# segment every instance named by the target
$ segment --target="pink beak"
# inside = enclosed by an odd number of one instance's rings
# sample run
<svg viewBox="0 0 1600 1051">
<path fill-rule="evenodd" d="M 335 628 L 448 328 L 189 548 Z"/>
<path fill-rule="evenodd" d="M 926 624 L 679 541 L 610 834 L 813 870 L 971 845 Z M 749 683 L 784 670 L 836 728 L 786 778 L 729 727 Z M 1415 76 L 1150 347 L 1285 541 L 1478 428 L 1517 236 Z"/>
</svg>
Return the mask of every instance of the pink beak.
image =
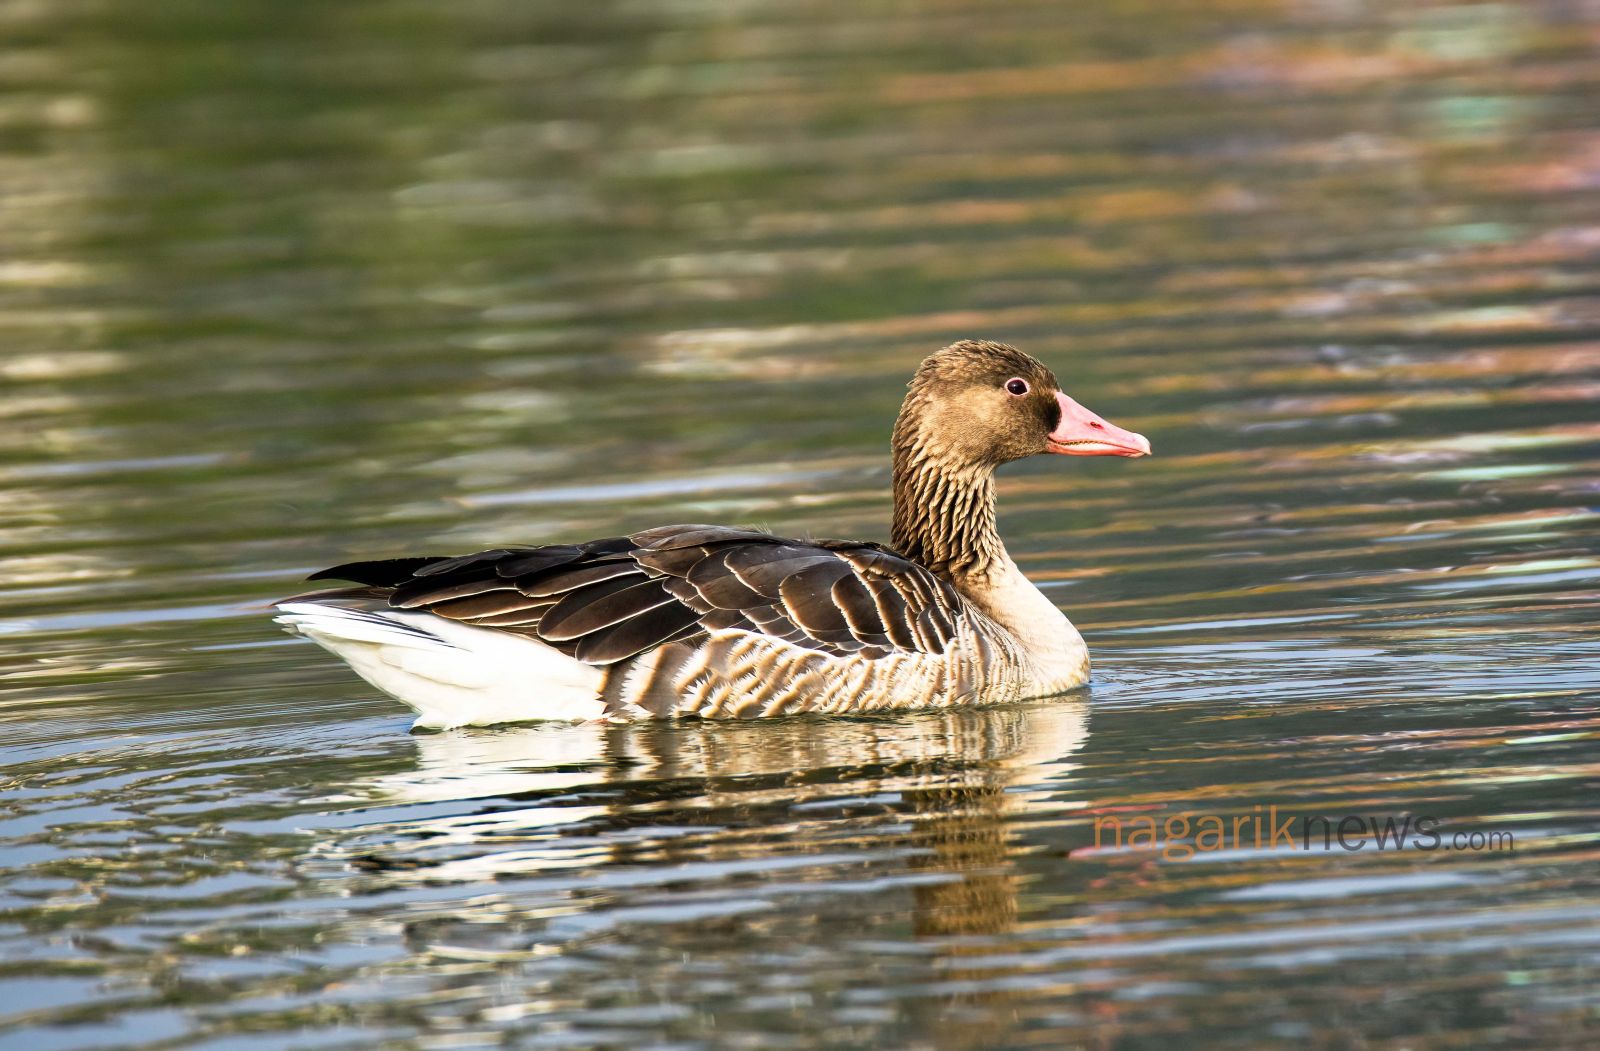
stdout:
<svg viewBox="0 0 1600 1051">
<path fill-rule="evenodd" d="M 1056 396 L 1061 412 L 1060 420 L 1054 431 L 1048 436 L 1048 452 L 1056 454 L 1084 456 L 1109 455 L 1137 457 L 1151 454 L 1151 445 L 1144 436 L 1110 423 L 1064 394 L 1057 392 Z"/>
</svg>

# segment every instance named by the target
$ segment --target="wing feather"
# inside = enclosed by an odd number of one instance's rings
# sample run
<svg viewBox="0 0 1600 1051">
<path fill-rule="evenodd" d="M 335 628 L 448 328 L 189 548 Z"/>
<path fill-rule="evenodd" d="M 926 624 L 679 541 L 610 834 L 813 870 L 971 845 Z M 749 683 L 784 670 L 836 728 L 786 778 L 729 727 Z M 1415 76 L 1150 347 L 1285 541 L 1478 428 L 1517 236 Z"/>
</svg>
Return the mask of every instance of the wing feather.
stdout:
<svg viewBox="0 0 1600 1051">
<path fill-rule="evenodd" d="M 448 558 L 420 567 L 413 572 L 413 577 L 427 577 L 451 574 L 476 566 L 486 565 L 493 566 L 516 556 L 529 554 L 529 549 L 517 549 L 501 548 L 467 555 Z M 573 558 L 578 554 L 576 548 L 561 548 L 573 552 Z"/>
<path fill-rule="evenodd" d="M 770 534 L 758 531 L 711 525 L 679 525 L 660 527 L 631 535 L 631 539 L 640 547 L 663 551 L 709 544 L 719 544 L 735 541 L 750 541 L 760 544 L 782 542 Z"/>
<path fill-rule="evenodd" d="M 518 608 L 497 614 L 474 618 L 470 621 L 478 626 L 504 628 L 525 628 L 533 630 L 517 633 L 537 635 L 537 627 L 547 612 L 556 604 L 556 600 L 545 600 L 539 601 L 525 600 L 525 604 Z"/>
<path fill-rule="evenodd" d="M 694 589 L 707 605 L 713 608 L 736 610 L 767 601 L 771 596 L 764 596 L 751 587 L 727 562 L 730 551 L 721 550 L 704 557 L 692 567 L 684 579 Z"/>
<path fill-rule="evenodd" d="M 657 580 L 627 577 L 607 581 L 571 592 L 546 613 L 540 623 L 540 637 L 558 642 L 571 641 L 618 624 L 655 608 L 676 601 Z"/>
<path fill-rule="evenodd" d="M 579 547 L 571 545 L 554 545 L 526 551 L 499 561 L 495 566 L 496 574 L 507 579 L 523 577 L 542 572 L 556 566 L 564 565 L 578 560 L 584 554 Z"/>
<path fill-rule="evenodd" d="M 703 545 L 692 545 L 668 550 L 640 549 L 633 553 L 632 558 L 640 566 L 666 576 L 680 578 L 687 577 L 701 561 L 708 557 L 711 549 Z"/>
<path fill-rule="evenodd" d="M 791 576 L 811 568 L 839 562 L 835 554 L 786 545 L 775 550 L 763 550 L 755 547 L 735 548 L 728 553 L 725 560 L 736 576 L 753 590 L 769 598 L 778 597 L 782 583 Z"/>
<path fill-rule="evenodd" d="M 599 631 L 586 635 L 579 641 L 574 654 L 578 660 L 593 664 L 611 664 L 642 652 L 701 631 L 698 615 L 678 603 L 667 602 L 636 614 L 622 621 L 611 631 Z"/>
<path fill-rule="evenodd" d="M 923 567 L 877 545 L 836 541 L 785 540 L 759 531 L 707 525 L 679 525 L 572 545 L 495 549 L 457 557 L 380 560 L 347 564 L 315 575 L 357 580 L 395 607 L 425 611 L 478 626 L 533 636 L 587 663 L 612 666 L 669 643 L 703 638 L 707 632 L 743 631 L 828 654 L 874 660 L 906 652 L 941 653 L 955 640 L 968 609 L 950 584 Z"/>
<path fill-rule="evenodd" d="M 429 611 L 456 620 L 479 620 L 513 613 L 524 614 L 529 606 L 529 599 L 516 589 L 500 589 L 468 597 L 452 599 L 432 604 Z"/>
<path fill-rule="evenodd" d="M 371 586 L 392 587 L 410 578 L 422 567 L 445 560 L 443 556 L 401 558 L 347 563 L 329 568 L 310 575 L 307 580 L 333 579 L 353 581 Z"/>
<path fill-rule="evenodd" d="M 438 604 L 502 591 L 512 595 L 518 594 L 507 581 L 491 576 L 471 578 L 455 583 L 439 586 L 433 578 L 426 578 L 420 587 L 410 583 L 402 585 L 395 592 L 391 604 L 399 608 L 407 609 L 420 605 L 432 606 Z"/>
<path fill-rule="evenodd" d="M 779 586 L 779 597 L 792 620 L 814 637 L 828 641 L 828 634 L 842 634 L 850 638 L 850 626 L 843 612 L 834 600 L 833 585 L 842 577 L 850 574 L 849 567 L 835 558 L 828 558 L 824 564 L 814 565 L 785 577 Z"/>
<path fill-rule="evenodd" d="M 917 637 L 913 631 L 911 608 L 901 590 L 891 578 L 876 577 L 868 579 L 867 583 L 877 603 L 885 634 L 896 648 L 914 652 L 920 648 Z"/>
<path fill-rule="evenodd" d="M 516 587 L 522 594 L 534 598 L 548 598 L 562 595 L 580 588 L 625 576 L 643 579 L 645 574 L 639 565 L 630 559 L 609 559 L 575 568 L 566 566 L 540 573 L 519 575 L 515 580 Z"/>
</svg>

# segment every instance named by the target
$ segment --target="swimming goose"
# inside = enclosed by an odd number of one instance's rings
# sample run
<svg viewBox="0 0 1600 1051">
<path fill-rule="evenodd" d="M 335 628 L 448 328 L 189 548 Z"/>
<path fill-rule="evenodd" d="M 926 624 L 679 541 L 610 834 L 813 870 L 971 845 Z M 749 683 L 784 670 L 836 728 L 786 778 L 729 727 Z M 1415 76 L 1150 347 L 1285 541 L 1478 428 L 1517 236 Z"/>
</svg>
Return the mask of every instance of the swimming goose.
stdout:
<svg viewBox="0 0 1600 1051">
<path fill-rule="evenodd" d="M 584 543 L 497 549 L 456 557 L 416 557 L 349 563 L 312 575 L 359 584 L 280 601 L 276 621 L 341 656 L 366 681 L 415 708 L 419 730 L 542 720 L 765 717 L 804 712 L 841 713 L 986 704 L 1054 694 L 1082 684 L 1090 672 L 1086 646 L 1071 622 L 1018 570 L 995 529 L 994 469 L 1033 454 L 1145 456 L 1150 442 L 1101 418 L 1064 394 L 1046 366 L 1008 344 L 963 340 L 931 355 L 917 368 L 893 430 L 893 522 L 890 547 L 863 541 L 785 539 L 764 532 L 715 525 L 671 525 Z"/>
</svg>

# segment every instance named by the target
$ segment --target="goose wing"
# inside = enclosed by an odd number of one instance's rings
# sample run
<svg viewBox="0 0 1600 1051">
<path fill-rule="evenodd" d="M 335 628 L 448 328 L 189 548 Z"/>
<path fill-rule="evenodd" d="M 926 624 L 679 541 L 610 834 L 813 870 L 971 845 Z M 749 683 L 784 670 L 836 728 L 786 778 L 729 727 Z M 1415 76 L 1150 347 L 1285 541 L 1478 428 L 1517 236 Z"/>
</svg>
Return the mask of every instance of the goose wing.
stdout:
<svg viewBox="0 0 1600 1051">
<path fill-rule="evenodd" d="M 677 525 L 574 545 L 495 549 L 458 557 L 398 559 L 344 564 L 311 576 L 359 582 L 362 596 L 383 597 L 394 608 L 425 611 L 469 624 L 534 637 L 588 664 L 609 666 L 666 643 L 702 637 L 714 631 L 746 631 L 836 656 L 875 659 L 894 653 L 943 653 L 953 643 L 967 611 L 955 588 L 920 565 L 878 545 L 861 542 L 785 539 L 756 531 L 705 525 Z"/>
</svg>

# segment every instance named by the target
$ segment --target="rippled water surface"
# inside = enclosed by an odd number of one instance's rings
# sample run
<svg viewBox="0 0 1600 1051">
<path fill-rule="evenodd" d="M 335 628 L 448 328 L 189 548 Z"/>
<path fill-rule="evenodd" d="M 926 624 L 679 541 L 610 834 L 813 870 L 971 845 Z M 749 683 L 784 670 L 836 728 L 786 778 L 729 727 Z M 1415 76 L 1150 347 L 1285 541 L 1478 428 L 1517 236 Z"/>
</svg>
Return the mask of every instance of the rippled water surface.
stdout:
<svg viewBox="0 0 1600 1051">
<path fill-rule="evenodd" d="M 0 1047 L 40 1051 L 99 1046 L 854 1048 L 1279 1046 L 1413 1048 L 1600 1045 L 1600 411 L 1600 8 L 1584 1 L 1453 6 L 1349 2 L 668 4 L 79 2 L 0 4 L 0 721 Z M 1015 555 L 1082 627 L 1098 660 L 1092 689 L 1045 703 L 964 713 L 740 725 L 543 726 L 410 737 L 407 715 L 318 649 L 278 633 L 261 606 L 314 569 L 352 557 L 596 536 L 685 519 L 867 538 L 887 533 L 887 427 L 916 360 L 968 335 L 1009 340 L 1047 359 L 1082 402 L 1153 439 L 1153 460 L 1024 462 L 1002 477 L 1002 523 Z M 1250 819 L 1288 814 L 1435 820 L 1444 835 L 1502 836 L 1496 850 L 1230 844 L 1183 858 L 1202 816 Z M 1191 822 L 1187 841 L 1095 843 L 1112 819 Z"/>
</svg>

